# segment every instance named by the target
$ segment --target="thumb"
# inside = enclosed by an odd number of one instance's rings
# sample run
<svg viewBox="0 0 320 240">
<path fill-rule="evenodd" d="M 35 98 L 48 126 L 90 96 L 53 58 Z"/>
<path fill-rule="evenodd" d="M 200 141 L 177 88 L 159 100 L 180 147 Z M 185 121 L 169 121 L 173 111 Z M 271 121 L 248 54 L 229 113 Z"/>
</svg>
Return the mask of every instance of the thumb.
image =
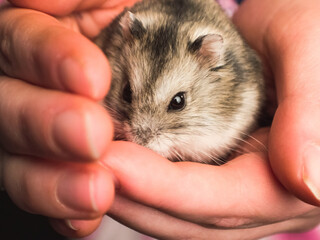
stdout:
<svg viewBox="0 0 320 240">
<path fill-rule="evenodd" d="M 319 80 L 320 72 L 319 66 L 320 62 L 318 41 L 320 33 L 316 27 L 320 22 L 320 18 L 316 10 L 320 8 L 320 2 L 311 0 L 306 1 L 292 0 L 275 1 L 263 0 L 259 1 L 247 0 L 240 8 L 235 18 L 240 30 L 254 47 L 264 56 L 271 68 L 274 75 L 277 93 L 278 106 L 271 129 L 269 140 L 269 155 L 272 168 L 275 174 L 284 186 L 298 197 L 306 202 L 320 206 L 320 133 L 317 129 L 320 129 L 320 99 L 318 91 L 320 84 Z"/>
<path fill-rule="evenodd" d="M 320 84 L 319 80 L 320 74 L 319 63 L 320 65 L 320 58 L 318 54 L 320 48 L 317 43 L 320 36 L 320 32 L 314 27 L 320 23 L 320 18 L 314 9 L 320 9 L 320 3 L 316 1 L 307 1 L 307 4 L 296 1 L 295 8 L 291 8 L 282 12 L 276 25 L 269 28 L 269 42 L 267 39 L 270 61 L 275 75 L 278 99 L 279 103 L 271 129 L 269 143 L 269 154 L 272 167 L 279 180 L 291 191 L 301 199 L 309 203 L 320 206 L 320 133 L 318 129 L 320 129 L 320 99 L 318 91 Z"/>
<path fill-rule="evenodd" d="M 309 99 L 302 97 L 290 97 L 283 101 L 279 106 L 274 119 L 270 134 L 269 143 L 269 155 L 272 168 L 278 179 L 292 192 L 302 200 L 320 207 L 320 134 L 318 130 L 320 127 L 320 122 L 319 99 Z"/>
</svg>

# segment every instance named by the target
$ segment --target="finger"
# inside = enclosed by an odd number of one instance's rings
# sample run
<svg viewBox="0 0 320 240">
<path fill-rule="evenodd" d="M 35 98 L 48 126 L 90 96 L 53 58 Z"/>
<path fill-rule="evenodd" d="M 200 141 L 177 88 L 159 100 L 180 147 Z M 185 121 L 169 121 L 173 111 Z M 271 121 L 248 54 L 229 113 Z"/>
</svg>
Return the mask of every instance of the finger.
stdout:
<svg viewBox="0 0 320 240">
<path fill-rule="evenodd" d="M 19 154 L 24 154 L 47 158 L 67 159 L 79 161 L 86 160 L 97 160 L 106 150 L 108 145 L 112 139 L 113 131 L 111 120 L 106 111 L 103 107 L 87 99 L 78 96 L 50 90 L 43 89 L 17 80 L 4 77 L 0 77 L 0 116 L 3 116 L 0 122 L 0 145 L 6 150 L 12 153 Z"/>
<path fill-rule="evenodd" d="M 309 203 L 320 206 L 320 195 L 319 162 L 320 151 L 319 148 L 319 134 L 317 130 L 320 126 L 318 120 L 320 119 L 319 102 L 315 102 L 302 98 L 292 97 L 281 103 L 275 116 L 270 135 L 270 159 L 273 170 L 279 179 L 287 188 L 301 199 Z M 314 101 L 318 101 L 316 98 Z"/>
<path fill-rule="evenodd" d="M 3 72 L 10 76 L 26 80 L 37 85 L 77 93 L 95 99 L 101 99 L 106 95 L 110 81 L 110 68 L 105 56 L 96 45 L 80 34 L 65 27 L 54 18 L 48 15 L 33 10 L 8 8 L 1 11 L 0 18 L 0 65 Z"/>
<path fill-rule="evenodd" d="M 260 54 L 266 54 L 265 43 L 265 38 L 268 37 L 268 29 L 270 24 L 273 20 L 274 16 L 282 13 L 282 7 L 289 7 L 288 2 L 293 2 L 289 0 L 276 1 L 276 0 L 267 1 L 265 0 L 259 1 L 258 5 L 254 0 L 245 0 L 240 6 L 233 16 L 233 20 L 242 34 L 251 46 L 258 50 Z M 250 14 L 249 16 L 248 11 Z"/>
<path fill-rule="evenodd" d="M 115 142 L 110 145 L 110 149 L 102 161 L 114 172 L 116 178 L 119 182 L 119 192 L 133 200 L 161 210 L 173 216 L 198 223 L 222 227 L 248 226 L 281 220 L 304 213 L 313 207 L 301 202 L 287 193 L 274 179 L 264 155 L 252 154 L 243 155 L 220 167 L 188 162 L 172 163 L 148 150 L 130 143 L 120 142 Z"/>
<path fill-rule="evenodd" d="M 92 38 L 96 37 L 101 31 L 104 28 L 111 23 L 118 14 L 122 12 L 125 7 L 129 7 L 139 0 L 127 0 L 125 1 L 107 1 L 101 6 L 97 8 L 90 8 L 84 11 L 74 12 L 71 16 L 69 15 L 62 17 L 58 19 L 68 25 L 74 25 L 78 26 L 80 32 L 89 37 Z"/>
<path fill-rule="evenodd" d="M 320 126 L 319 122 L 320 116 L 319 104 L 320 100 L 318 92 L 320 85 L 319 79 L 320 73 L 318 66 L 320 62 L 320 59 L 316 53 L 320 50 L 319 46 L 314 41 L 320 37 L 320 33 L 317 28 L 311 27 L 315 24 L 320 23 L 320 19 L 313 9 L 320 9 L 320 4 L 315 1 L 315 5 L 309 6 L 297 5 L 302 9 L 297 10 L 297 15 L 285 33 L 275 29 L 279 35 L 286 36 L 279 40 L 279 44 L 278 48 L 281 56 L 273 56 L 276 71 L 277 85 L 280 104 L 276 114 L 270 137 L 270 154 L 273 168 L 277 176 L 286 187 L 306 202 L 320 206 L 320 186 L 319 169 L 320 165 L 319 156 L 320 136 L 317 130 Z M 295 46 L 287 46 L 298 30 L 302 37 L 296 40 Z M 283 149 L 288 149 L 284 153 Z M 303 7 L 307 7 L 306 11 Z M 307 15 L 304 13 L 308 11 Z"/>
<path fill-rule="evenodd" d="M 318 221 L 317 219 L 294 219 L 254 228 L 230 229 L 224 229 L 212 228 L 212 226 L 203 226 L 182 220 L 171 216 L 158 210 L 138 203 L 125 198 L 119 195 L 116 195 L 114 203 L 108 212 L 108 215 L 125 225 L 138 231 L 158 239 L 172 239 L 176 240 L 183 239 L 210 239 L 223 240 L 227 239 L 231 240 L 246 239 L 259 239 L 280 232 L 305 231 L 317 225 Z"/>
<path fill-rule="evenodd" d="M 319 97 L 318 90 L 320 86 L 319 78 L 320 72 L 318 67 L 320 60 L 317 53 L 320 49 L 316 41 L 320 36 L 317 26 L 320 21 L 317 11 L 320 7 L 320 2 L 316 1 L 303 2 L 299 1 L 262 1 L 257 4 L 253 0 L 248 0 L 243 6 L 243 12 L 239 11 L 238 18 L 244 32 L 253 44 L 260 43 L 275 75 L 277 94 L 279 105 L 272 125 L 270 137 L 270 159 L 273 170 L 281 182 L 292 192 L 306 202 L 320 206 L 320 196 L 319 159 L 319 145 L 320 139 L 318 131 L 319 127 Z M 266 29 L 260 41 L 254 40 L 254 35 L 261 27 L 261 23 L 266 21 L 262 16 L 269 16 Z M 254 29 L 245 28 L 245 23 L 249 24 Z M 255 20 L 252 20 L 252 12 Z"/>
<path fill-rule="evenodd" d="M 72 238 L 79 238 L 87 236 L 95 231 L 100 224 L 103 217 L 99 217 L 99 218 L 91 220 L 67 220 L 55 219 L 51 219 L 50 222 L 52 226 L 56 231 L 64 236 L 66 236 Z"/>
<path fill-rule="evenodd" d="M 22 0 L 23 1 L 17 0 L 10 0 L 8 1 L 17 6 L 25 8 L 29 8 L 42 11 L 51 14 L 61 15 L 65 15 L 69 14 L 73 11 L 75 10 L 79 10 L 91 8 L 98 6 L 101 6 L 104 1 L 105 3 L 105 0 L 93 0 L 87 1 L 81 0 L 59 1 L 54 1 L 56 2 L 50 4 L 50 1 L 38 1 L 26 0 L 28 1 Z"/>
<path fill-rule="evenodd" d="M 130 0 L 77 0 L 61 1 L 57 1 L 53 2 L 48 0 L 39 1 L 27 0 L 8 0 L 13 4 L 20 7 L 29 8 L 55 15 L 65 15 L 69 14 L 74 11 L 80 11 L 100 7 L 105 4 L 109 7 L 115 7 L 127 5 L 131 4 L 136 1 Z"/>
<path fill-rule="evenodd" d="M 110 206 L 112 202 L 114 194 L 114 188 L 113 179 L 111 172 L 97 164 L 66 163 L 20 156 L 7 155 L 3 160 L 3 181 L 5 189 L 12 200 L 17 206 L 26 211 L 55 218 L 74 219 L 91 219 L 98 218 L 104 214 Z"/>
<path fill-rule="evenodd" d="M 137 231 L 153 237 L 159 239 L 192 239 L 196 237 L 199 239 L 210 239 L 214 234 L 214 239 L 221 239 L 219 231 L 215 230 L 210 231 L 204 227 L 199 225 L 176 218 L 169 215 L 156 209 L 131 201 L 119 195 L 116 195 L 115 200 L 112 206 L 108 212 L 108 215 L 123 224 L 130 227 Z"/>
</svg>

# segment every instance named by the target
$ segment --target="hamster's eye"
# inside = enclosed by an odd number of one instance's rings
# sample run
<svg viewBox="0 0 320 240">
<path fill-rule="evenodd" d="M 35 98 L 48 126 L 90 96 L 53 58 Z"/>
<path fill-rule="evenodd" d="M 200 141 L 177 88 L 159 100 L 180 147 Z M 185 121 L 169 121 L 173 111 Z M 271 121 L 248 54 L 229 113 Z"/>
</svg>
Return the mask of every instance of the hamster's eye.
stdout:
<svg viewBox="0 0 320 240">
<path fill-rule="evenodd" d="M 129 83 L 127 83 L 124 88 L 123 91 L 123 92 L 122 96 L 125 101 L 129 103 L 133 102 L 132 101 L 132 91 Z"/>
<path fill-rule="evenodd" d="M 168 107 L 168 111 L 179 111 L 183 110 L 186 104 L 185 96 L 185 92 L 180 92 L 176 94 L 172 99 Z"/>
</svg>

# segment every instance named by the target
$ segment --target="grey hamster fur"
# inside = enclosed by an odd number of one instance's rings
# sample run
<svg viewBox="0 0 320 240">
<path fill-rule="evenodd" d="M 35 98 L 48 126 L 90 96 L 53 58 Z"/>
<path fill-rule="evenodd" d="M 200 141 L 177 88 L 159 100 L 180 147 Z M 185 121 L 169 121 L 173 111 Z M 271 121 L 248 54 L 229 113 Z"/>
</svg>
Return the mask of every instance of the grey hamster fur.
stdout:
<svg viewBox="0 0 320 240">
<path fill-rule="evenodd" d="M 260 62 L 253 50 L 248 47 L 218 4 L 212 0 L 144 0 L 117 17 L 109 27 L 103 31 L 95 41 L 108 57 L 112 70 L 112 86 L 105 100 L 105 105 L 114 119 L 115 131 L 115 139 L 132 141 L 151 149 L 172 161 L 194 161 L 208 163 L 218 163 L 219 159 L 229 153 L 255 126 L 263 98 L 263 81 Z"/>
</svg>

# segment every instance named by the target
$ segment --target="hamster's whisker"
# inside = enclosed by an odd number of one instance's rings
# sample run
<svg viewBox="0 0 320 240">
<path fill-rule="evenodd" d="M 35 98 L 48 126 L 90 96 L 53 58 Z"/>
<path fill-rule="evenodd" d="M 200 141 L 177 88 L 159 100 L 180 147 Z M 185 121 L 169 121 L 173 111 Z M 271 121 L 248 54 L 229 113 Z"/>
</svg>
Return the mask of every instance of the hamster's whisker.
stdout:
<svg viewBox="0 0 320 240">
<path fill-rule="evenodd" d="M 183 156 L 179 153 L 180 152 L 175 149 L 177 148 L 171 148 L 169 151 L 169 152 L 170 157 L 174 158 L 177 161 L 184 161 L 184 160 Z M 173 145 L 174 143 L 174 139 L 173 139 L 167 135 L 165 135 L 166 139 L 170 141 Z M 157 142 L 159 143 L 159 141 L 157 138 Z"/>
<path fill-rule="evenodd" d="M 218 146 L 227 150 L 225 151 L 228 152 L 233 152 L 240 153 L 241 155 L 242 151 L 237 147 L 233 147 L 222 145 Z"/>
<path fill-rule="evenodd" d="M 268 150 L 265 144 L 264 144 L 256 138 L 247 133 L 244 132 L 227 124 L 224 125 L 227 127 L 233 129 L 239 132 L 243 137 L 241 138 L 234 137 L 234 139 L 238 140 L 245 143 L 249 145 L 258 151 L 266 151 Z M 247 138 L 251 139 L 258 144 L 261 148 L 250 143 L 246 140 L 244 139 Z"/>
<path fill-rule="evenodd" d="M 237 139 L 249 145 L 258 151 L 266 151 L 268 150 L 266 146 L 260 141 L 254 137 L 250 135 L 240 131 L 241 134 L 247 138 L 251 139 L 259 145 L 257 146 L 251 143 L 248 142 L 250 141 L 243 139 L 239 138 Z"/>
<path fill-rule="evenodd" d="M 261 151 L 261 149 L 257 146 L 256 146 L 248 141 L 244 139 L 236 137 L 232 137 L 235 139 L 248 145 L 253 148 L 253 149 L 257 151 Z M 249 152 L 249 149 L 245 146 L 239 146 L 237 147 L 245 152 Z"/>
<path fill-rule="evenodd" d="M 268 150 L 265 144 L 264 144 L 256 138 L 249 134 L 242 131 L 239 131 L 241 134 L 247 138 L 249 138 L 253 140 L 255 142 L 261 147 L 262 147 L 264 151 L 267 151 Z"/>
<path fill-rule="evenodd" d="M 224 164 L 225 162 L 216 152 L 204 152 L 203 154 L 207 156 L 208 158 L 212 160 L 212 161 L 215 165 L 220 166 Z"/>
<path fill-rule="evenodd" d="M 268 150 L 265 144 L 264 144 L 260 141 L 254 137 L 250 135 L 246 134 L 246 136 L 254 141 L 258 144 L 266 151 L 268 151 Z M 243 134 L 245 134 L 244 132 Z"/>
<path fill-rule="evenodd" d="M 194 123 L 192 124 L 188 123 L 187 126 L 192 127 L 210 127 L 211 125 L 210 124 L 198 123 Z"/>
<path fill-rule="evenodd" d="M 179 152 L 175 149 L 171 149 L 170 151 L 170 155 L 172 155 L 172 158 L 176 160 L 177 161 L 183 161 L 183 158 Z"/>
</svg>

